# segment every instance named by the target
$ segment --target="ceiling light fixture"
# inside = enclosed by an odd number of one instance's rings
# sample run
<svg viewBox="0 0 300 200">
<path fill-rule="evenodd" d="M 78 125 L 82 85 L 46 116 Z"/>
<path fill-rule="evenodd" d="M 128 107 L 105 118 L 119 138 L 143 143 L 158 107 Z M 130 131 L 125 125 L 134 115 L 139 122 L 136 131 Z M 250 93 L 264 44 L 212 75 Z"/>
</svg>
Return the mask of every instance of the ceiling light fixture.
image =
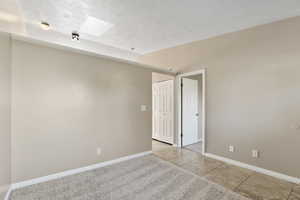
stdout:
<svg viewBox="0 0 300 200">
<path fill-rule="evenodd" d="M 40 25 L 43 30 L 49 30 L 50 28 L 50 24 L 48 22 L 42 21 Z"/>
<path fill-rule="evenodd" d="M 136 48 L 131 48 L 132 51 L 136 50 L 134 49 Z"/>
<path fill-rule="evenodd" d="M 75 41 L 79 41 L 80 40 L 80 36 L 79 33 L 74 31 L 73 33 L 72 31 L 72 40 Z"/>
</svg>

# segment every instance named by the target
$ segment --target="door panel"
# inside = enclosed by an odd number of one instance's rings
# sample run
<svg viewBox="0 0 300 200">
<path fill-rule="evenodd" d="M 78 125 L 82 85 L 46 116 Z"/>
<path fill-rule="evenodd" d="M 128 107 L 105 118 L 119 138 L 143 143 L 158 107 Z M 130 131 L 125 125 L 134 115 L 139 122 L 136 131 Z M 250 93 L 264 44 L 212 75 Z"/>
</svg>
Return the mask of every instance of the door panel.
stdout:
<svg viewBox="0 0 300 200">
<path fill-rule="evenodd" d="M 186 78 L 183 78 L 182 81 L 183 81 L 182 100 L 182 118 L 183 146 L 184 146 L 198 142 L 198 115 L 197 117 L 198 109 L 198 82 L 199 81 Z"/>
<path fill-rule="evenodd" d="M 152 137 L 155 139 L 172 144 L 173 144 L 173 112 L 174 108 L 173 95 L 173 80 L 169 80 L 171 81 L 166 81 L 153 84 L 153 133 Z"/>
</svg>

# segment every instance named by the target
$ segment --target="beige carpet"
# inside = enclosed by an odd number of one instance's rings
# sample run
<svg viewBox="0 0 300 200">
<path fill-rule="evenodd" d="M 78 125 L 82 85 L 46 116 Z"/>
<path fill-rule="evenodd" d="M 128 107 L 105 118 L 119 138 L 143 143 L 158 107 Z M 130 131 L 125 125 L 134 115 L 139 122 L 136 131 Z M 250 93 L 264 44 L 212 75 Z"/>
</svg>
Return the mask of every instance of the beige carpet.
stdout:
<svg viewBox="0 0 300 200">
<path fill-rule="evenodd" d="M 188 200 L 243 200 L 247 199 L 227 190 L 222 187 L 181 169 L 152 155 L 150 155 L 110 166 L 63 178 L 52 181 L 31 186 L 13 191 L 9 200 L 99 200 Z"/>
</svg>

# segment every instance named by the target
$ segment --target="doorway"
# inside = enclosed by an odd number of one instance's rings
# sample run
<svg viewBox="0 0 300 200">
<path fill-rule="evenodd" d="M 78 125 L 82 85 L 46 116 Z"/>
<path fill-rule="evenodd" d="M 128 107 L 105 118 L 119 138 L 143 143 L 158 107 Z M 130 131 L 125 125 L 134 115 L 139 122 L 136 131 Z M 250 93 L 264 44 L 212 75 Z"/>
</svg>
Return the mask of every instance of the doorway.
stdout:
<svg viewBox="0 0 300 200">
<path fill-rule="evenodd" d="M 162 74 L 157 73 L 153 73 L 152 76 L 152 149 L 153 151 L 161 149 L 163 147 L 171 147 L 174 143 L 174 83 L 175 77 L 173 76 Z"/>
<path fill-rule="evenodd" d="M 205 152 L 205 70 L 198 71 L 179 75 L 177 79 L 178 85 L 179 86 L 178 91 L 178 134 L 177 145 L 183 148 L 186 148 L 193 151 L 204 154 Z"/>
</svg>

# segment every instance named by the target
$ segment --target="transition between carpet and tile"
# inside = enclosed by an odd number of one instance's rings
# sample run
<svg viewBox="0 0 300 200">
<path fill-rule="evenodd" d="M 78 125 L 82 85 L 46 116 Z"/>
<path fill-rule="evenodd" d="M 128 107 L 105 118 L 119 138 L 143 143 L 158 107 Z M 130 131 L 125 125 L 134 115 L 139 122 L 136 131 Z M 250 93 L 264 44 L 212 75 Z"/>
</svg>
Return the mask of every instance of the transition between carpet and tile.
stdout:
<svg viewBox="0 0 300 200">
<path fill-rule="evenodd" d="M 134 159 L 113 165 L 70 176 L 55 180 L 30 186 L 16 190 L 11 193 L 10 200 L 122 200 L 197 200 L 201 199 L 206 200 L 247 200 L 247 198 L 243 197 L 236 193 L 232 192 L 225 188 L 177 167 L 152 155 Z"/>
</svg>

